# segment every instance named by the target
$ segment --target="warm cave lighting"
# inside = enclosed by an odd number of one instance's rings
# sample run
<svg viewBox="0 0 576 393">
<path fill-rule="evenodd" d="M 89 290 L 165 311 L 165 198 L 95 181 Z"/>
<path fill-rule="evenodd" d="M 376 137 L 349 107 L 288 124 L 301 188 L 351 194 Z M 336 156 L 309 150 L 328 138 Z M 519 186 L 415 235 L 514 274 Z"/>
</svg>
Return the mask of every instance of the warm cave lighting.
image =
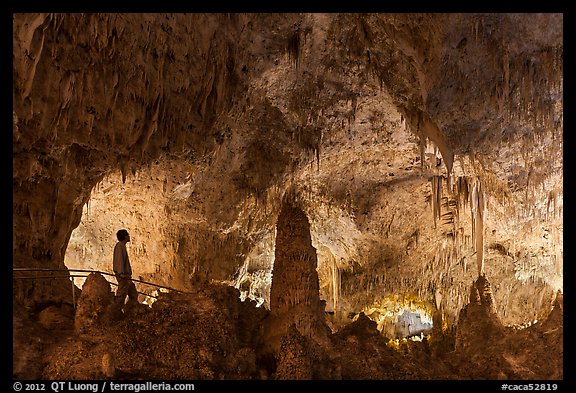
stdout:
<svg viewBox="0 0 576 393">
<path fill-rule="evenodd" d="M 160 293 L 167 293 L 171 291 L 169 290 L 164 288 L 160 288 L 157 290 L 155 290 L 151 292 L 150 296 L 146 296 L 143 302 L 145 304 L 146 304 L 150 307 L 151 307 L 153 303 L 157 301 L 157 297 L 158 297 Z"/>
<path fill-rule="evenodd" d="M 400 328 L 404 337 L 419 337 L 424 334 L 425 334 L 431 330 L 433 325 L 432 319 L 423 311 L 412 311 L 404 308 L 401 313 L 397 315 L 397 319 L 396 326 Z"/>
<path fill-rule="evenodd" d="M 386 307 L 372 307 L 365 311 L 366 316 L 373 320 L 377 323 L 377 328 L 381 333 L 385 337 L 393 339 L 410 339 L 419 341 L 431 331 L 433 326 L 432 318 L 426 310 L 413 306 L 409 308 L 403 307 L 396 305 L 390 308 Z"/>
<path fill-rule="evenodd" d="M 528 328 L 533 325 L 539 322 L 538 321 L 537 319 L 536 319 L 532 321 L 528 321 L 522 324 L 508 325 L 508 327 L 510 327 L 516 330 L 522 330 Z"/>
</svg>

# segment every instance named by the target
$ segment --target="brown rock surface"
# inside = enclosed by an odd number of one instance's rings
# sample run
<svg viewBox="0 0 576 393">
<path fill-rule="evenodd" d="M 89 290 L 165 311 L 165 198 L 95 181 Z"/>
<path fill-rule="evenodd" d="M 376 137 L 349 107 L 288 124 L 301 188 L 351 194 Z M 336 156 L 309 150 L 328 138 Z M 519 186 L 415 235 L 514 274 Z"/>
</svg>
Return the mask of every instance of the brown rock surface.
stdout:
<svg viewBox="0 0 576 393">
<path fill-rule="evenodd" d="M 240 301 L 237 289 L 219 284 L 201 284 L 191 293 L 163 293 L 147 313 L 125 315 L 121 320 L 101 319 L 98 325 L 91 325 L 90 330 L 64 329 L 58 324 L 46 324 L 32 320 L 25 324 L 15 317 L 14 375 L 21 378 L 62 379 L 96 379 L 135 380 L 143 378 L 157 380 L 251 379 L 294 380 L 318 379 L 371 380 L 525 379 L 542 380 L 562 379 L 563 325 L 560 312 L 563 300 L 559 296 L 553 311 L 547 320 L 519 330 L 502 326 L 488 306 L 474 299 L 461 313 L 455 347 L 441 346 L 433 348 L 427 337 L 420 341 L 403 340 L 399 345 L 381 335 L 374 322 L 362 314 L 353 322 L 322 340 L 301 333 L 294 323 L 282 335 L 278 352 L 270 352 L 265 322 L 271 312 L 251 301 Z M 482 277 L 472 284 L 472 288 L 486 288 L 487 281 Z"/>
<path fill-rule="evenodd" d="M 76 306 L 76 310 L 74 322 L 75 328 L 78 332 L 85 332 L 102 325 L 104 321 L 114 318 L 113 314 L 114 302 L 114 293 L 112 292 L 110 283 L 101 274 L 95 273 L 91 273 L 87 278 L 82 288 L 82 294 L 78 300 Z M 121 310 L 116 311 L 121 312 Z"/>
<path fill-rule="evenodd" d="M 264 322 L 267 333 L 265 340 L 276 354 L 282 353 L 282 342 L 288 338 L 284 336 L 295 328 L 299 334 L 317 341 L 326 341 L 331 331 L 326 323 L 323 306 L 320 300 L 316 250 L 312 245 L 310 235 L 310 226 L 307 217 L 295 201 L 288 200 L 283 203 L 277 222 L 275 253 L 272 285 L 270 291 L 270 306 L 271 316 Z M 303 375 L 298 374 L 300 380 Z"/>
<path fill-rule="evenodd" d="M 133 237 L 129 247 L 135 278 L 193 293 L 194 300 L 172 293 L 148 313 L 135 312 L 122 319 L 120 329 L 136 328 L 154 346 L 144 327 L 163 329 L 193 367 L 169 367 L 177 355 L 167 350 L 156 365 L 153 353 L 139 354 L 140 342 L 122 352 L 105 342 L 108 320 L 94 325 L 89 315 L 102 315 L 108 294 L 88 308 L 77 295 L 76 323 L 98 327 L 94 342 L 71 330 L 50 306 L 63 310 L 74 307 L 68 279 L 29 279 L 29 272 L 13 272 L 14 376 L 39 378 L 38 361 L 46 363 L 45 377 L 101 378 L 103 355 L 111 353 L 119 378 L 181 376 L 193 378 L 280 378 L 285 376 L 323 378 L 482 378 L 553 379 L 562 375 L 562 331 L 563 252 L 563 13 L 552 13 L 292 13 L 288 14 L 164 13 L 13 13 L 13 268 L 88 269 L 110 272 L 115 231 L 126 227 Z M 400 311 L 418 312 L 424 321 L 435 320 L 431 339 L 389 347 L 377 337 L 349 335 L 343 342 L 361 341 L 368 357 L 348 343 L 339 350 L 331 347 L 334 334 L 363 312 L 374 320 L 381 337 L 397 331 Z M 282 232 L 277 225 L 286 195 L 291 193 L 307 223 L 305 255 L 315 254 L 314 263 L 286 274 L 284 285 L 274 281 L 275 268 L 282 272 Z M 286 317 L 273 347 L 294 344 L 304 348 L 305 356 L 277 358 L 266 349 L 256 321 L 269 320 L 276 301 L 299 303 L 302 310 L 277 309 Z M 174 307 L 175 325 L 192 323 L 191 329 L 203 338 L 197 345 L 173 331 L 164 307 Z M 470 298 L 470 286 L 481 276 L 490 281 L 490 306 Z M 241 333 L 227 317 L 205 315 L 202 310 L 225 309 L 235 321 L 259 332 Z M 308 323 L 328 329 L 322 339 L 299 328 L 289 334 L 291 323 Z M 229 336 L 230 342 L 212 344 L 208 326 Z M 300 286 L 290 278 L 300 274 L 311 284 Z M 318 356 L 326 365 L 310 365 L 309 356 Z M 420 358 L 439 363 L 437 368 L 418 363 Z M 282 294 L 274 293 L 277 286 L 296 289 Z M 139 291 L 150 293 L 151 287 L 137 282 Z M 76 278 L 76 285 L 84 291 L 83 278 Z"/>
</svg>

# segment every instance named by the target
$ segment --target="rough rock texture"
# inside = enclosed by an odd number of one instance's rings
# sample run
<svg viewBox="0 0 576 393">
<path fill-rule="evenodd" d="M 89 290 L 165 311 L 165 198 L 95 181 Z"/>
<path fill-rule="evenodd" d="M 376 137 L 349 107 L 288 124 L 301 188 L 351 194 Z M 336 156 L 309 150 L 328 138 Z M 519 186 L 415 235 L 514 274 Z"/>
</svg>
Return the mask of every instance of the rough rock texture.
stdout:
<svg viewBox="0 0 576 393">
<path fill-rule="evenodd" d="M 278 342 L 284 336 L 294 329 L 301 335 L 318 340 L 325 340 L 331 332 L 325 320 L 324 313 L 324 308 L 320 300 L 316 251 L 311 243 L 309 222 L 307 217 L 294 201 L 284 201 L 277 222 L 274 268 L 272 274 L 272 285 L 270 291 L 270 318 L 266 322 L 267 335 L 266 340 L 276 352 L 283 352 L 282 347 L 286 345 Z M 295 332 L 290 335 L 294 336 Z"/>
<path fill-rule="evenodd" d="M 470 302 L 460 313 L 455 342 L 455 350 L 449 357 L 451 363 L 461 368 L 463 373 L 474 379 L 564 379 L 562 362 L 563 354 L 563 324 L 558 317 L 561 313 L 563 301 L 562 294 L 556 297 L 552 311 L 545 320 L 536 322 L 527 328 L 518 331 L 502 326 L 494 310 L 490 283 L 481 275 L 472 285 Z"/>
<path fill-rule="evenodd" d="M 559 292 L 547 321 L 518 332 L 501 324 L 495 312 L 490 284 L 484 276 L 479 276 L 471 287 L 470 302 L 460 313 L 454 345 L 450 345 L 443 330 L 436 328 L 432 343 L 427 339 L 410 342 L 386 341 L 375 322 L 361 312 L 354 321 L 333 334 L 322 317 L 317 285 L 311 285 L 310 278 L 315 255 L 310 239 L 307 218 L 296 205 L 284 202 L 278 221 L 277 267 L 280 278 L 272 289 L 272 310 L 268 311 L 253 301 L 241 301 L 238 290 L 225 284 L 198 283 L 193 292 L 161 294 L 150 309 L 140 304 L 128 310 L 146 309 L 140 312 L 128 311 L 116 316 L 112 310 L 110 285 L 102 275 L 92 272 L 85 281 L 75 314 L 75 330 L 67 329 L 66 318 L 58 317 L 58 308 L 51 306 L 38 313 L 38 322 L 30 321 L 27 327 L 33 333 L 28 337 L 16 335 L 14 341 L 14 376 L 50 379 L 141 379 L 185 379 L 194 380 L 217 379 L 327 380 L 392 379 L 562 379 L 563 297 Z M 51 330 L 56 333 L 45 348 L 33 345 L 38 335 Z M 22 318 L 14 318 L 14 327 L 21 330 Z M 28 369 L 39 369 L 36 374 L 30 374 Z M 299 266 L 302 280 L 296 276 Z"/>
<path fill-rule="evenodd" d="M 68 305 L 57 305 L 53 304 L 36 313 L 13 313 L 13 329 L 12 374 L 14 379 L 29 380 L 42 379 L 42 372 L 47 363 L 53 361 L 50 356 L 51 348 L 66 345 L 66 340 L 74 334 L 74 309 Z"/>
<path fill-rule="evenodd" d="M 114 301 L 114 294 L 111 290 L 111 285 L 101 274 L 91 273 L 87 278 L 82 288 L 82 294 L 78 300 L 76 306 L 75 321 L 74 319 L 75 329 L 80 332 L 86 331 L 103 323 L 108 318 L 109 320 L 112 316 Z"/>
<path fill-rule="evenodd" d="M 175 293 L 161 294 L 159 300 L 154 302 L 149 312 L 129 315 L 119 320 L 111 320 L 106 324 L 100 324 L 98 329 L 91 329 L 89 334 L 78 334 L 71 337 L 66 344 L 56 349 L 46 357 L 48 362 L 43 374 L 46 379 L 64 379 L 105 378 L 108 373 L 119 379 L 137 379 L 143 377 L 150 379 L 251 379 L 267 375 L 267 370 L 257 356 L 260 334 L 259 324 L 267 310 L 254 308 L 253 303 L 240 301 L 237 290 L 228 286 L 205 284 L 192 293 L 182 294 Z M 94 303 L 99 297 L 93 292 L 85 297 Z M 97 316 L 106 315 L 106 310 L 101 309 Z"/>
<path fill-rule="evenodd" d="M 443 324 L 428 344 L 433 352 L 454 344 L 461 311 L 469 303 L 470 284 L 482 276 L 491 283 L 493 315 L 506 331 L 538 321 L 514 338 L 546 320 L 563 285 L 563 13 L 393 13 L 188 14 L 96 13 L 14 13 L 13 20 L 13 267 L 110 269 L 114 233 L 124 226 L 134 236 L 129 248 L 136 277 L 188 291 L 212 281 L 237 288 L 241 296 L 270 311 L 278 217 L 287 190 L 295 194 L 310 226 L 310 244 L 316 251 L 319 296 L 328 313 L 326 323 L 336 332 L 362 312 L 373 320 L 382 335 L 397 331 L 398 315 L 406 309 Z M 73 300 L 68 279 L 25 279 L 15 272 L 13 283 L 15 329 L 47 306 L 72 307 Z M 523 378 L 558 376 L 558 372 L 511 365 L 501 368 L 506 377 Z M 344 374 L 336 368 L 314 374 L 329 378 Z M 35 358 L 41 348 L 30 342 L 31 352 L 16 359 Z M 21 349 L 27 337 L 15 334 L 14 345 Z M 499 376 L 486 370 L 481 375 Z"/>
<path fill-rule="evenodd" d="M 123 303 L 119 301 L 115 297 L 115 288 L 113 291 L 109 281 L 101 273 L 90 273 L 83 284 L 81 295 L 76 303 L 74 324 L 75 328 L 78 332 L 83 334 L 100 329 L 103 325 L 112 323 L 127 316 L 132 316 L 142 314 L 148 312 L 147 306 L 133 299 L 128 299 Z"/>
<path fill-rule="evenodd" d="M 490 285 L 485 276 L 481 276 L 471 285 L 470 303 L 462 309 L 459 315 L 458 328 L 456 336 L 456 349 L 461 350 L 469 350 L 468 345 L 476 341 L 471 339 L 471 335 L 482 340 L 486 340 L 493 338 L 498 340 L 504 333 L 504 329 L 495 312 L 493 301 L 493 297 Z M 481 348 L 474 348 L 477 350 Z"/>
<path fill-rule="evenodd" d="M 562 379 L 562 297 L 558 296 L 553 310 L 548 319 L 521 330 L 506 328 L 499 323 L 489 305 L 474 298 L 462 314 L 455 345 L 440 347 L 427 340 L 399 342 L 387 341 L 376 328 L 377 324 L 362 313 L 357 319 L 323 341 L 301 333 L 293 323 L 282 336 L 279 352 L 271 353 L 268 347 L 265 321 L 272 313 L 250 301 L 241 302 L 236 289 L 218 284 L 200 284 L 196 290 L 185 294 L 163 293 L 147 313 L 130 314 L 119 320 L 100 318 L 100 324 L 82 332 L 56 324 L 46 325 L 33 320 L 22 326 L 19 318 L 14 319 L 20 333 L 29 330 L 34 333 L 29 337 L 18 335 L 14 345 L 15 363 L 14 375 L 19 378 L 66 379 L 95 379 L 136 380 L 141 378 L 159 380 L 173 379 L 200 380 L 209 379 L 336 380 L 485 379 L 526 379 L 535 380 Z M 487 288 L 487 281 L 480 277 L 471 288 Z M 98 294 L 93 290 L 84 299 L 97 300 Z M 105 310 L 101 308 L 99 316 L 105 315 Z"/>
</svg>

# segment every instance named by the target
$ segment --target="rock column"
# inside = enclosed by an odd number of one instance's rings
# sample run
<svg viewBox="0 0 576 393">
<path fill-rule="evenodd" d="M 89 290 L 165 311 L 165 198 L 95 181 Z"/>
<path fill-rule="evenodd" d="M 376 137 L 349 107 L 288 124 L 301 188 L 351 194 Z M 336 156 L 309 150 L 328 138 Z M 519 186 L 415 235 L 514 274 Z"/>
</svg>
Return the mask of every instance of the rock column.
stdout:
<svg viewBox="0 0 576 393">
<path fill-rule="evenodd" d="M 292 325 L 303 335 L 319 341 L 325 340 L 331 332 L 324 319 L 324 310 L 319 294 L 319 280 L 317 270 L 317 260 L 316 249 L 312 246 L 309 221 L 304 212 L 295 204 L 285 201 L 278 217 L 275 252 L 275 257 L 270 295 L 270 305 L 271 317 L 267 327 L 267 334 L 269 343 L 278 350 L 281 339 L 289 330 Z"/>
</svg>

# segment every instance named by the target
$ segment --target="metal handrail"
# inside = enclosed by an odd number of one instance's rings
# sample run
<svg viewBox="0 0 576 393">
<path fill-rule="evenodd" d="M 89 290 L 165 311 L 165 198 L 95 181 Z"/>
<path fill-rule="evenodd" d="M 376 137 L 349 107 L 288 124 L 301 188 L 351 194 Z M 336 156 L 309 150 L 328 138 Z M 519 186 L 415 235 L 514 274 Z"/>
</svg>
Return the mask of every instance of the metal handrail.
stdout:
<svg viewBox="0 0 576 393">
<path fill-rule="evenodd" d="M 88 277 L 88 275 L 70 275 L 66 276 L 25 276 L 13 277 L 13 279 L 41 279 L 45 278 L 48 279 L 61 278 L 68 279 L 71 277 Z M 114 285 L 118 285 L 118 284 L 107 280 L 110 284 Z"/>
<path fill-rule="evenodd" d="M 13 272 L 49 271 L 56 272 L 82 272 L 97 273 L 110 276 L 116 276 L 115 274 L 97 270 L 87 269 L 64 269 L 42 268 L 13 268 Z M 13 276 L 13 279 L 63 279 L 61 278 L 69 279 L 75 277 L 88 277 L 88 275 L 71 274 L 64 276 L 23 276 L 17 277 Z M 166 286 L 137 279 L 130 278 L 129 280 L 134 281 L 180 293 L 190 293 Z M 73 306 L 75 307 L 76 300 L 75 299 L 75 286 L 73 278 L 72 281 Z M 157 299 L 157 296 L 137 291 L 139 293 L 143 295 L 152 297 Z M 109 283 L 116 286 L 119 285 L 108 280 L 105 280 Z"/>
<path fill-rule="evenodd" d="M 105 275 L 114 276 L 115 278 L 115 274 L 97 270 L 87 269 L 63 269 L 41 268 L 13 268 L 13 271 L 50 271 L 59 272 L 57 271 L 66 272 L 82 272 L 97 273 Z M 184 291 L 180 290 L 170 287 L 137 279 L 131 278 L 128 280 L 134 281 L 153 286 L 170 290 L 171 291 L 182 293 L 191 293 Z M 74 274 L 67 276 L 62 276 L 65 278 L 70 277 L 74 277 Z M 86 277 L 88 276 L 82 275 L 76 275 L 75 277 Z M 62 277 L 56 276 L 45 276 L 48 277 L 60 278 Z M 15 278 L 20 278 L 18 277 L 12 277 Z M 113 283 L 111 284 L 118 285 Z"/>
<path fill-rule="evenodd" d="M 68 279 L 71 277 L 88 277 L 88 275 L 71 275 L 67 276 L 27 276 L 13 277 L 13 279 Z M 154 295 L 143 292 L 137 290 L 136 292 L 145 296 L 147 296 L 152 297 L 157 299 L 159 297 Z M 108 280 L 106 280 L 109 284 L 113 285 L 118 286 L 118 284 Z"/>
</svg>

